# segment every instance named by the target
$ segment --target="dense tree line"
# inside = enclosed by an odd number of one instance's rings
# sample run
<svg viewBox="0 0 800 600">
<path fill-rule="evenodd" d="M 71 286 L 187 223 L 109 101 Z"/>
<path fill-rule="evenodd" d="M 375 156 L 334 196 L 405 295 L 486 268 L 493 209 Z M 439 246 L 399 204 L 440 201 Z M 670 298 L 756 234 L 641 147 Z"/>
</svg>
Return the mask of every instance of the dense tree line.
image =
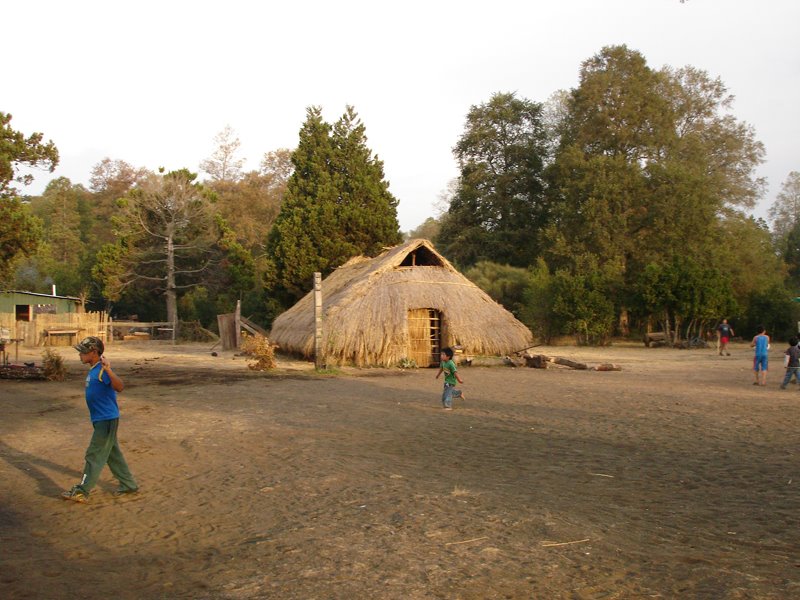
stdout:
<svg viewBox="0 0 800 600">
<path fill-rule="evenodd" d="M 773 230 L 747 213 L 763 195 L 764 183 L 755 173 L 765 154 L 751 127 L 732 116 L 733 98 L 721 81 L 694 67 L 653 69 L 641 54 L 624 46 L 609 46 L 582 63 L 576 88 L 555 93 L 543 103 L 502 91 L 467 111 L 464 130 L 452 149 L 461 173 L 444 195 L 441 214 L 428 219 L 409 235 L 429 238 L 474 281 L 523 320 L 543 339 L 566 334 L 591 345 L 652 327 L 674 332 L 676 341 L 703 333 L 723 317 L 736 320 L 743 335 L 760 322 L 779 335 L 791 332 L 798 317 L 791 299 L 800 285 L 800 174 L 791 172 L 770 211 Z M 216 314 L 230 311 L 239 299 L 245 313 L 268 326 L 274 316 L 308 291 L 314 270 L 327 274 L 356 254 L 373 255 L 400 241 L 396 199 L 390 192 L 381 161 L 368 146 L 365 126 L 350 106 L 334 124 L 324 121 L 320 107 L 309 107 L 295 147 L 266 153 L 258 169 L 245 171 L 235 132 L 228 126 L 217 136 L 213 153 L 199 165 L 206 180 L 185 169 L 155 173 L 107 158 L 93 168 L 88 189 L 60 177 L 50 182 L 42 196 L 21 197 L 21 187 L 30 181 L 20 167 L 54 169 L 59 157 L 55 146 L 38 133 L 27 137 L 10 127 L 11 116 L 0 112 L 0 280 L 4 286 L 46 291 L 54 283 L 62 293 L 85 296 L 96 307 L 149 319 L 196 320 L 213 328 Z"/>
<path fill-rule="evenodd" d="M 762 195 L 764 183 L 754 174 L 765 154 L 752 129 L 729 114 L 733 99 L 721 81 L 696 68 L 653 70 L 641 54 L 624 46 L 607 47 L 581 65 L 578 87 L 555 97 L 545 107 L 509 94 L 496 94 L 484 105 L 473 107 L 455 153 L 461 164 L 459 183 L 436 239 L 455 261 L 492 289 L 524 289 L 524 293 L 495 296 L 505 304 L 517 307 L 518 314 L 542 337 L 571 333 L 580 343 L 603 343 L 616 333 L 626 335 L 633 328 L 657 327 L 675 333 L 673 342 L 705 332 L 724 316 L 743 319 L 742 334 L 761 320 L 782 335 L 792 330 L 796 312 L 789 301 L 797 284 L 784 277 L 794 254 L 792 229 L 798 223 L 795 186 L 787 182 L 775 208 L 777 248 L 771 241 L 766 225 L 746 215 Z M 508 164 L 520 165 L 521 173 L 512 178 L 520 187 L 511 193 L 497 193 L 508 188 L 505 178 Z M 523 199 L 531 217 L 517 220 L 515 208 Z M 498 267 L 490 269 L 486 261 L 524 268 L 514 272 Z M 525 122 L 525 136 L 507 136 Z M 497 282 L 487 282 L 487 272 L 493 272 Z M 535 234 L 526 230 L 535 222 Z M 511 160 L 521 154 L 527 161 Z"/>
<path fill-rule="evenodd" d="M 25 138 L 9 126 L 10 118 L 4 115 L 0 167 L 3 176 L 1 209 L 7 217 L 8 234 L 2 232 L 3 286 L 47 292 L 54 283 L 61 294 L 82 295 L 96 308 L 110 309 L 117 315 L 136 315 L 145 320 L 199 320 L 204 326 L 216 327 L 216 314 L 232 311 L 239 299 L 244 313 L 268 326 L 274 316 L 309 290 L 313 271 L 329 272 L 356 254 L 374 255 L 402 240 L 396 213 L 397 200 L 389 192 L 381 161 L 368 149 L 365 127 L 352 106 L 332 125 L 323 121 L 319 107 L 310 107 L 295 150 L 281 149 L 266 153 L 258 170 L 246 172 L 238 155 L 239 140 L 228 126 L 214 139 L 218 147 L 199 167 L 210 177 L 202 182 L 188 169 L 157 173 L 134 167 L 121 160 L 103 159 L 92 171 L 89 190 L 62 177 L 50 182 L 42 196 L 20 199 L 13 182 L 25 184 L 30 180 L 17 175 L 21 164 L 54 168 L 58 157 L 53 143 L 43 144 L 41 133 Z"/>
</svg>

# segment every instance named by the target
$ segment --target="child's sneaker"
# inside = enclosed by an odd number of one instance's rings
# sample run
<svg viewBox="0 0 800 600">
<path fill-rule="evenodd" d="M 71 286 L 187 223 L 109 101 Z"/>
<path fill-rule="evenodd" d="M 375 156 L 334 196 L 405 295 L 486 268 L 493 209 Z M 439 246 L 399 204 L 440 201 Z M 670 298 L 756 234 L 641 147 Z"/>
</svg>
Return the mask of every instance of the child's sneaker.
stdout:
<svg viewBox="0 0 800 600">
<path fill-rule="evenodd" d="M 87 503 L 89 499 L 88 495 L 76 485 L 69 490 L 62 492 L 61 497 L 65 500 L 69 500 L 80 503 Z"/>
<path fill-rule="evenodd" d="M 139 487 L 131 489 L 127 488 L 120 488 L 111 493 L 114 498 L 118 498 L 127 496 L 137 494 L 139 490 Z"/>
</svg>

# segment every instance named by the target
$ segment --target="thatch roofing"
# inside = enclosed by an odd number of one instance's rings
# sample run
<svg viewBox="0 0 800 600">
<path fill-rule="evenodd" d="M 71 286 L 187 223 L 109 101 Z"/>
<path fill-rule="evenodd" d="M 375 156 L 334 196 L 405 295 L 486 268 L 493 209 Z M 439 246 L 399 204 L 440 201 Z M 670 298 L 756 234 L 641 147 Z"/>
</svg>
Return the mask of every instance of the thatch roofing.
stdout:
<svg viewBox="0 0 800 600">
<path fill-rule="evenodd" d="M 409 340 L 407 318 L 409 309 L 429 308 L 441 311 L 445 333 L 444 344 L 460 345 L 468 355 L 503 355 L 530 346 L 532 333 L 509 312 L 457 271 L 427 240 L 414 239 L 386 251 L 375 258 L 355 257 L 331 273 L 322 283 L 323 309 L 323 346 L 327 364 L 344 364 L 393 366 L 407 356 Z M 269 338 L 287 351 L 310 357 L 314 355 L 314 295 L 312 291 L 274 321 Z"/>
</svg>

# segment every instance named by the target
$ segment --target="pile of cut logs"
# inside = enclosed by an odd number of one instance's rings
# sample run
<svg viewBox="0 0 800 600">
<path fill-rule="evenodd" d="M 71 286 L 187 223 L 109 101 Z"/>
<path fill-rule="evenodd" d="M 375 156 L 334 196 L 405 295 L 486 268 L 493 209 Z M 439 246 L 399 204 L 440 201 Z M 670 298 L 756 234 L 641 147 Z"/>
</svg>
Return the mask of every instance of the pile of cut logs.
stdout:
<svg viewBox="0 0 800 600">
<path fill-rule="evenodd" d="M 9 365 L 4 365 L 0 366 L 0 378 L 11 379 L 37 379 L 41 380 L 46 379 L 45 371 L 44 367 L 36 366 L 20 365 L 13 364 Z"/>
<path fill-rule="evenodd" d="M 533 368 L 546 369 L 552 364 L 563 366 L 578 370 L 611 371 L 622 371 L 621 366 L 610 363 L 604 363 L 590 367 L 587 364 L 556 356 L 550 356 L 542 354 L 532 354 L 526 353 L 519 354 L 519 358 L 504 357 L 507 365 L 514 366 L 525 366 Z"/>
</svg>

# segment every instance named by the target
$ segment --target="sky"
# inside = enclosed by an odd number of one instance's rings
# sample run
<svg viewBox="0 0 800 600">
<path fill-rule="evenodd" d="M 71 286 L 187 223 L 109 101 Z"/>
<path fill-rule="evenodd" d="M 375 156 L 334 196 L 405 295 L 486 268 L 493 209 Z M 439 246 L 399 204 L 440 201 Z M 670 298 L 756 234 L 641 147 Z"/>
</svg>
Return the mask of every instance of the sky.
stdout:
<svg viewBox="0 0 800 600">
<path fill-rule="evenodd" d="M 459 172 L 452 150 L 463 132 L 469 107 L 487 102 L 495 92 L 508 92 L 543 103 L 555 92 L 576 87 L 581 63 L 609 45 L 625 44 L 643 54 L 651 68 L 693 66 L 721 79 L 736 98 L 731 113 L 751 126 L 766 149 L 766 160 L 757 173 L 768 180 L 767 192 L 753 213 L 764 218 L 790 171 L 800 171 L 800 2 L 793 0 L 485 0 L 384 2 L 348 0 L 295 2 L 178 0 L 96 1 L 31 0 L 4 4 L 0 48 L 6 67 L 0 81 L 0 111 L 13 114 L 11 127 L 26 134 L 41 132 L 57 145 L 62 160 L 54 173 L 34 172 L 36 179 L 23 193 L 39 194 L 54 176 L 88 185 L 91 168 L 104 158 L 120 159 L 136 167 L 199 170 L 199 163 L 215 151 L 214 137 L 228 125 L 237 133 L 245 169 L 257 170 L 266 151 L 295 147 L 309 106 L 321 106 L 324 118 L 332 123 L 352 104 L 365 124 L 369 147 L 383 162 L 390 190 L 399 201 L 398 215 L 402 231 L 410 231 L 441 209 L 441 196 Z"/>
</svg>

